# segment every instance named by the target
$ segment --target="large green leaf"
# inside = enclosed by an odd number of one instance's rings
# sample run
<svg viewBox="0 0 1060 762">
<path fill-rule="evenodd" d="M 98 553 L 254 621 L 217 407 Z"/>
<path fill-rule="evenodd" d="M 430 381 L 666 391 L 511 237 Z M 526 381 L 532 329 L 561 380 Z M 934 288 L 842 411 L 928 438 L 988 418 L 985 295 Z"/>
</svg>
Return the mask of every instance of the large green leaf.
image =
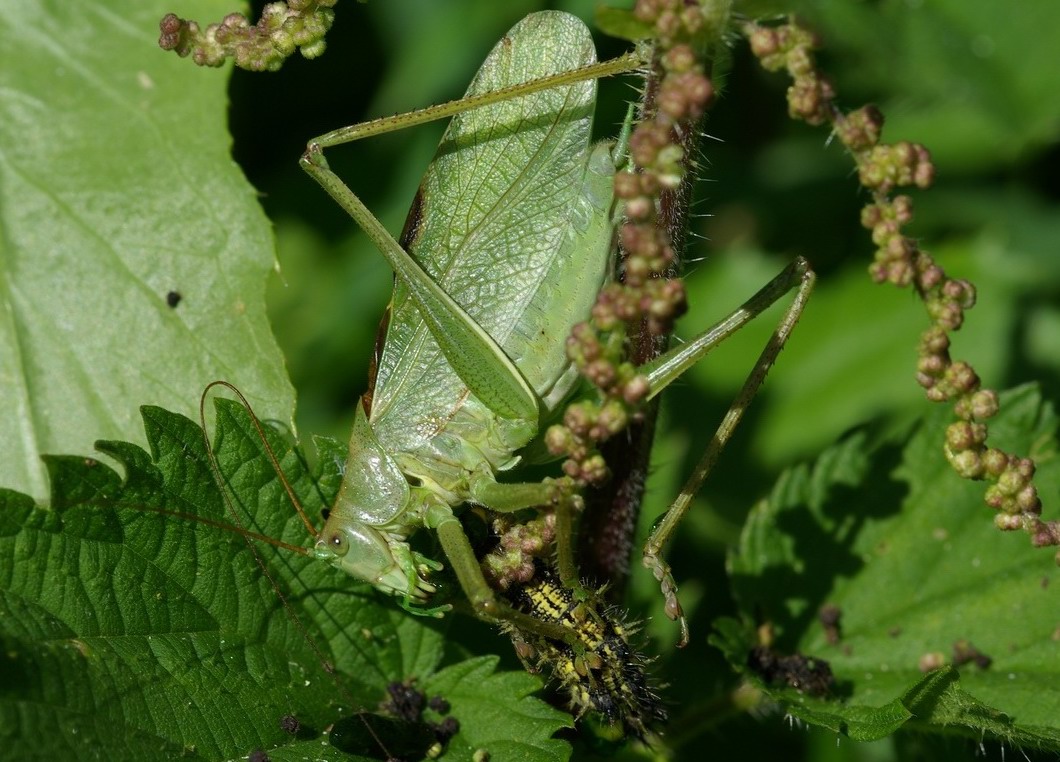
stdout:
<svg viewBox="0 0 1060 762">
<path fill-rule="evenodd" d="M 959 171 L 994 169 L 1057 141 L 1060 106 L 1053 96 L 1056 78 L 1051 37 L 1040 31 L 1060 24 L 1060 8 L 1050 0 L 1031 0 L 1002 8 L 990 0 L 926 0 L 916 3 L 850 3 L 843 0 L 785 0 L 768 5 L 808 18 L 827 40 L 830 53 L 842 55 L 847 65 L 831 71 L 848 97 L 867 97 L 879 103 L 887 116 L 887 140 L 905 139 L 925 142 L 943 167 Z"/>
<path fill-rule="evenodd" d="M 958 730 L 977 738 L 984 735 L 1022 746 L 1060 750 L 1060 649 L 1057 645 L 1058 577 L 1052 549 L 1033 549 L 1024 533 L 999 534 L 982 502 L 982 485 L 964 482 L 952 472 L 939 447 L 950 413 L 939 408 L 902 444 L 857 433 L 823 453 L 813 466 L 790 470 L 749 517 L 739 548 L 729 560 L 733 586 L 747 622 L 771 622 L 780 652 L 798 652 L 829 661 L 837 681 L 831 698 L 811 698 L 788 688 L 762 686 L 796 716 L 863 740 L 877 739 L 908 722 Z M 1056 495 L 1060 482 L 1055 413 L 1029 385 L 1002 396 L 1002 414 L 990 424 L 999 446 L 1031 454 L 1039 461 L 1038 486 L 1044 495 Z M 918 667 L 922 655 L 939 651 L 950 661 L 955 643 L 966 640 L 993 660 L 986 669 L 971 663 L 924 675 Z M 731 621 L 723 624 L 717 641 L 737 668 L 744 670 L 753 633 Z M 816 615 L 823 604 L 838 606 L 841 612 L 841 641 L 830 644 Z"/>
<path fill-rule="evenodd" d="M 308 751 L 327 759 L 386 755 L 354 712 L 378 706 L 391 682 L 412 680 L 451 701 L 453 716 L 467 727 L 451 740 L 454 760 L 498 742 L 510 728 L 521 737 L 520 759 L 551 761 L 568 757 L 568 745 L 548 738 L 571 719 L 528 695 L 541 681 L 521 673 L 493 673 L 494 661 L 461 662 L 435 675 L 443 659 L 444 638 L 436 622 L 406 615 L 391 600 L 355 583 L 335 568 L 266 544 L 252 554 L 242 536 L 202 522 L 235 523 L 213 478 L 200 428 L 182 416 L 149 406 L 143 412 L 151 454 L 129 443 L 101 442 L 99 448 L 124 464 L 125 480 L 95 460 L 71 457 L 49 458 L 53 506 L 37 507 L 28 497 L 9 491 L 0 492 L 0 557 L 14 560 L 0 569 L 0 744 L 15 758 L 129 759 L 159 758 L 232 759 L 262 748 L 274 759 L 293 759 Z M 240 406 L 221 400 L 214 446 L 238 516 L 247 529 L 302 546 L 307 532 L 292 510 L 252 425 Z M 332 441 L 321 448 L 324 473 L 311 476 L 296 453 L 270 430 L 280 464 L 311 515 L 318 517 L 338 484 L 341 448 Z M 406 743 L 432 736 L 422 725 L 395 727 L 371 720 L 387 752 L 408 758 L 423 755 L 427 746 Z M 297 716 L 303 730 L 290 736 L 279 725 L 285 715 Z M 325 673 L 324 660 L 335 665 L 337 678 Z M 497 707 L 505 707 L 505 726 L 496 717 Z"/>
<path fill-rule="evenodd" d="M 454 758 L 469 758 L 479 748 L 490 752 L 491 759 L 559 761 L 569 758 L 570 748 L 566 743 L 551 737 L 559 727 L 573 727 L 573 722 L 569 716 L 529 695 L 540 687 L 540 681 L 524 672 L 495 672 L 498 659 L 491 656 L 468 660 L 439 671 L 425 681 L 423 687 L 425 693 L 444 695 L 452 706 L 453 715 L 461 718 L 461 733 L 449 743 L 448 754 Z"/>
<path fill-rule="evenodd" d="M 227 75 L 199 69 L 157 48 L 158 20 L 169 8 L 169 0 L 90 0 L 68 4 L 32 0 L 4 5 L 0 27 L 0 233 L 0 422 L 0 483 L 43 497 L 47 480 L 38 453 L 88 451 L 99 436 L 132 441 L 143 436 L 135 408 L 147 401 L 191 414 L 206 383 L 220 377 L 241 385 L 262 415 L 290 421 L 294 398 L 264 313 L 264 281 L 274 262 L 271 231 L 251 188 L 229 155 L 231 140 L 225 127 Z M 187 15 L 219 13 L 219 4 L 201 0 L 181 4 Z"/>
</svg>

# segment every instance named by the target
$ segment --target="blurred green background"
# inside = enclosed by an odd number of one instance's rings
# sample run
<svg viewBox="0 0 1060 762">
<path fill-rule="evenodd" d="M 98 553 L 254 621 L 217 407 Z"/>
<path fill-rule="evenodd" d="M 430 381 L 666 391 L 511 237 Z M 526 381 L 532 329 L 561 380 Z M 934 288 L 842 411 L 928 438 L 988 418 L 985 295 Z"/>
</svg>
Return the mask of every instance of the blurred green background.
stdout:
<svg viewBox="0 0 1060 762">
<path fill-rule="evenodd" d="M 749 507 L 769 490 L 781 469 L 809 457 L 856 426 L 890 429 L 923 414 L 928 405 L 913 378 L 917 337 L 928 322 L 912 293 L 872 285 L 865 273 L 873 248 L 857 217 L 866 197 L 857 186 L 851 163 L 825 131 L 791 123 L 786 116 L 784 76 L 764 74 L 735 38 L 722 96 L 709 115 L 687 268 L 691 308 L 679 331 L 688 336 L 728 313 L 796 255 L 807 256 L 820 276 L 818 290 L 787 349 L 704 491 L 671 554 L 693 629 L 693 645 L 674 655 L 675 627 L 657 615 L 647 626 L 676 715 L 701 701 L 708 704 L 733 686 L 731 671 L 705 642 L 711 619 L 730 610 L 723 561 Z M 823 36 L 820 63 L 835 80 L 843 108 L 876 102 L 888 118 L 883 139 L 923 141 L 937 161 L 937 187 L 915 195 L 917 217 L 910 230 L 953 276 L 969 278 L 979 287 L 979 301 L 955 341 L 953 355 L 973 362 L 987 386 L 1000 389 L 1034 379 L 1051 399 L 1060 397 L 1060 104 L 1053 38 L 1060 25 L 1060 4 L 1050 0 L 1001 5 L 989 0 L 802 0 L 735 3 L 748 16 L 794 9 Z M 338 126 L 458 97 L 494 42 L 521 16 L 542 8 L 561 8 L 591 21 L 594 2 L 383 0 L 366 4 L 341 3 L 326 55 L 312 63 L 295 58 L 279 74 L 259 75 L 236 71 L 231 86 L 234 150 L 275 225 L 282 270 L 269 289 L 271 317 L 298 392 L 300 432 L 345 435 L 356 398 L 363 392 L 377 322 L 389 297 L 391 274 L 382 259 L 344 216 L 296 166 L 306 140 Z M 666 396 L 644 524 L 661 512 L 698 456 L 774 325 L 776 310 L 715 353 Z M 717 758 L 865 760 L 970 758 L 974 745 L 907 735 L 868 745 L 837 743 L 833 734 L 790 727 L 776 716 L 740 717 L 689 735 L 687 751 L 708 750 Z M 432 125 L 331 151 L 330 163 L 390 229 L 396 233 L 444 126 Z M 613 135 L 637 83 L 628 80 L 603 83 L 596 127 L 601 137 Z M 631 605 L 642 615 L 658 610 L 657 586 L 635 571 Z M 601 58 L 621 53 L 624 43 L 599 37 Z M 1059 511 L 1057 496 L 1045 495 L 1047 513 Z"/>
</svg>

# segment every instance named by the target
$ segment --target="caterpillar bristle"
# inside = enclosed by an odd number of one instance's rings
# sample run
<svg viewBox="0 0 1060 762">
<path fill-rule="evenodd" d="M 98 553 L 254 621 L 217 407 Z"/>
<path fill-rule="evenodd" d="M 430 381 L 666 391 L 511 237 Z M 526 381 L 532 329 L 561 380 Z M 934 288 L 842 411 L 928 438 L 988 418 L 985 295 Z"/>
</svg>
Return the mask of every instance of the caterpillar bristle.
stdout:
<svg viewBox="0 0 1060 762">
<path fill-rule="evenodd" d="M 630 645 L 629 639 L 639 628 L 639 623 L 628 624 L 621 609 L 603 602 L 601 590 L 593 591 L 583 600 L 561 584 L 557 576 L 539 562 L 533 579 L 524 584 L 512 586 L 505 594 L 515 608 L 539 620 L 560 624 L 576 632 L 583 648 L 579 652 L 568 644 L 509 627 L 508 631 L 524 664 L 535 671 L 546 669 L 569 697 L 571 710 L 578 718 L 590 712 L 609 726 L 621 726 L 625 732 L 645 741 L 650 739 L 654 727 L 666 721 L 667 713 L 646 669 L 650 661 Z"/>
</svg>

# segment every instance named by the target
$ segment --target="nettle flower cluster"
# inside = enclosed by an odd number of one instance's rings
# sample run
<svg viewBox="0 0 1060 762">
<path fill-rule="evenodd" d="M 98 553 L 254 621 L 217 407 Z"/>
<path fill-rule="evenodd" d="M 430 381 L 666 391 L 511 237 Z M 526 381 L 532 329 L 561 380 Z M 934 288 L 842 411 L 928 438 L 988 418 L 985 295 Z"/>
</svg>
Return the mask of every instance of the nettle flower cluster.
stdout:
<svg viewBox="0 0 1060 762">
<path fill-rule="evenodd" d="M 281 67 L 285 59 L 299 49 L 304 58 L 312 59 L 322 54 L 326 46 L 324 37 L 334 21 L 333 7 L 338 0 L 289 0 L 266 4 L 257 23 L 252 25 L 244 15 L 237 13 L 228 14 L 220 23 L 211 23 L 203 30 L 197 22 L 182 19 L 170 12 L 161 20 L 159 46 L 165 50 L 172 50 L 182 57 L 191 56 L 196 65 L 218 67 L 231 57 L 239 68 L 255 71 L 275 71 Z"/>
<path fill-rule="evenodd" d="M 492 517 L 490 529 L 498 539 L 497 546 L 483 557 L 481 564 L 484 574 L 498 590 L 506 591 L 514 585 L 527 584 L 536 574 L 535 559 L 543 558 L 552 554 L 556 537 L 556 511 L 547 511 L 535 518 L 520 522 L 508 514 L 497 514 Z"/>
<path fill-rule="evenodd" d="M 951 359 L 949 334 L 962 326 L 965 311 L 975 305 L 976 288 L 966 280 L 952 278 L 901 229 L 913 219 L 913 202 L 907 195 L 890 196 L 899 187 L 930 188 L 936 171 L 926 147 L 905 141 L 892 144 L 880 143 L 884 116 L 872 105 L 844 114 L 835 105 L 834 86 L 816 69 L 812 52 L 818 43 L 811 32 L 791 22 L 776 28 L 748 22 L 742 29 L 762 66 L 770 71 L 786 70 L 793 81 L 787 93 L 790 116 L 813 125 L 829 124 L 856 162 L 860 184 L 873 194 L 871 202 L 862 210 L 861 224 L 870 231 L 876 251 L 868 272 L 875 282 L 914 288 L 925 305 L 931 324 L 920 337 L 916 378 L 932 402 L 952 402 L 958 420 L 948 427 L 944 449 L 951 466 L 964 478 L 990 481 L 984 501 L 997 512 L 994 523 L 1002 530 L 1025 529 L 1036 546 L 1060 545 L 1060 521 L 1041 521 L 1041 502 L 1032 480 L 1035 470 L 1034 461 L 987 446 L 987 420 L 998 413 L 998 397 L 995 391 L 981 388 L 981 381 L 969 363 Z"/>
<path fill-rule="evenodd" d="M 627 358 L 628 336 L 642 328 L 651 336 L 665 336 L 686 308 L 684 283 L 669 276 L 677 267 L 670 236 L 659 218 L 662 193 L 676 190 L 684 181 L 688 159 L 683 143 L 694 131 L 714 95 L 714 86 L 706 74 L 702 54 L 706 41 L 718 37 L 728 15 L 728 3 L 687 4 L 679 0 L 638 0 L 632 13 L 637 21 L 651 28 L 656 44 L 653 67 L 657 79 L 648 79 L 655 113 L 643 113 L 629 140 L 630 168 L 615 176 L 615 192 L 625 219 L 618 232 L 623 258 L 620 279 L 602 288 L 589 322 L 576 326 L 567 342 L 568 357 L 600 392 L 597 398 L 575 403 L 567 407 L 562 424 L 549 428 L 544 442 L 554 455 L 566 457 L 564 472 L 578 484 L 596 484 L 607 478 L 608 468 L 596 446 L 628 426 L 650 390 L 647 381 Z"/>
</svg>

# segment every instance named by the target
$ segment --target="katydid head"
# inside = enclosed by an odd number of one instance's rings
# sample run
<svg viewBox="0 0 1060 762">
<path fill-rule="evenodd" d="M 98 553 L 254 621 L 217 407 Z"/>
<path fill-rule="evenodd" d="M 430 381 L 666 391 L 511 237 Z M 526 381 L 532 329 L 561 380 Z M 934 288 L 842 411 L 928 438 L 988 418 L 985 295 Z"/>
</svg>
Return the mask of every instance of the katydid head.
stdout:
<svg viewBox="0 0 1060 762">
<path fill-rule="evenodd" d="M 331 563 L 353 577 L 370 583 L 383 592 L 402 597 L 410 605 L 424 602 L 437 588 L 419 575 L 421 570 L 410 548 L 402 542 L 407 559 L 402 558 L 401 548 L 394 548 L 386 534 L 360 521 L 344 519 L 333 511 L 317 540 L 312 553 L 313 557 Z"/>
<path fill-rule="evenodd" d="M 308 531 L 315 539 L 314 548 L 309 550 L 246 530 L 230 505 L 230 511 L 238 527 L 209 523 L 248 538 L 328 562 L 355 578 L 369 583 L 385 593 L 401 597 L 404 608 L 416 614 L 438 615 L 449 607 L 425 609 L 418 607 L 438 589 L 425 579 L 431 571 L 440 569 L 441 565 L 411 550 L 404 539 L 416 522 L 408 518 L 411 492 L 408 482 L 393 458 L 380 446 L 367 419 L 363 405 L 358 406 L 339 493 L 322 530 L 318 532 L 302 507 L 268 442 L 264 430 L 241 393 L 227 382 L 217 381 L 207 387 L 200 402 L 200 421 L 205 432 L 205 401 L 213 387 L 222 386 L 233 392 L 248 412 L 277 476 Z M 223 476 L 206 442 L 212 469 L 220 482 Z"/>
<path fill-rule="evenodd" d="M 369 423 L 363 404 L 358 404 L 340 490 L 323 529 L 319 534 L 313 552 L 314 557 L 331 563 L 355 578 L 366 581 L 386 593 L 402 597 L 407 607 L 423 602 L 437 589 L 423 577 L 431 567 L 419 555 L 413 552 L 404 540 L 414 522 L 409 521 L 411 491 L 408 481 L 393 457 L 382 448 Z"/>
</svg>

